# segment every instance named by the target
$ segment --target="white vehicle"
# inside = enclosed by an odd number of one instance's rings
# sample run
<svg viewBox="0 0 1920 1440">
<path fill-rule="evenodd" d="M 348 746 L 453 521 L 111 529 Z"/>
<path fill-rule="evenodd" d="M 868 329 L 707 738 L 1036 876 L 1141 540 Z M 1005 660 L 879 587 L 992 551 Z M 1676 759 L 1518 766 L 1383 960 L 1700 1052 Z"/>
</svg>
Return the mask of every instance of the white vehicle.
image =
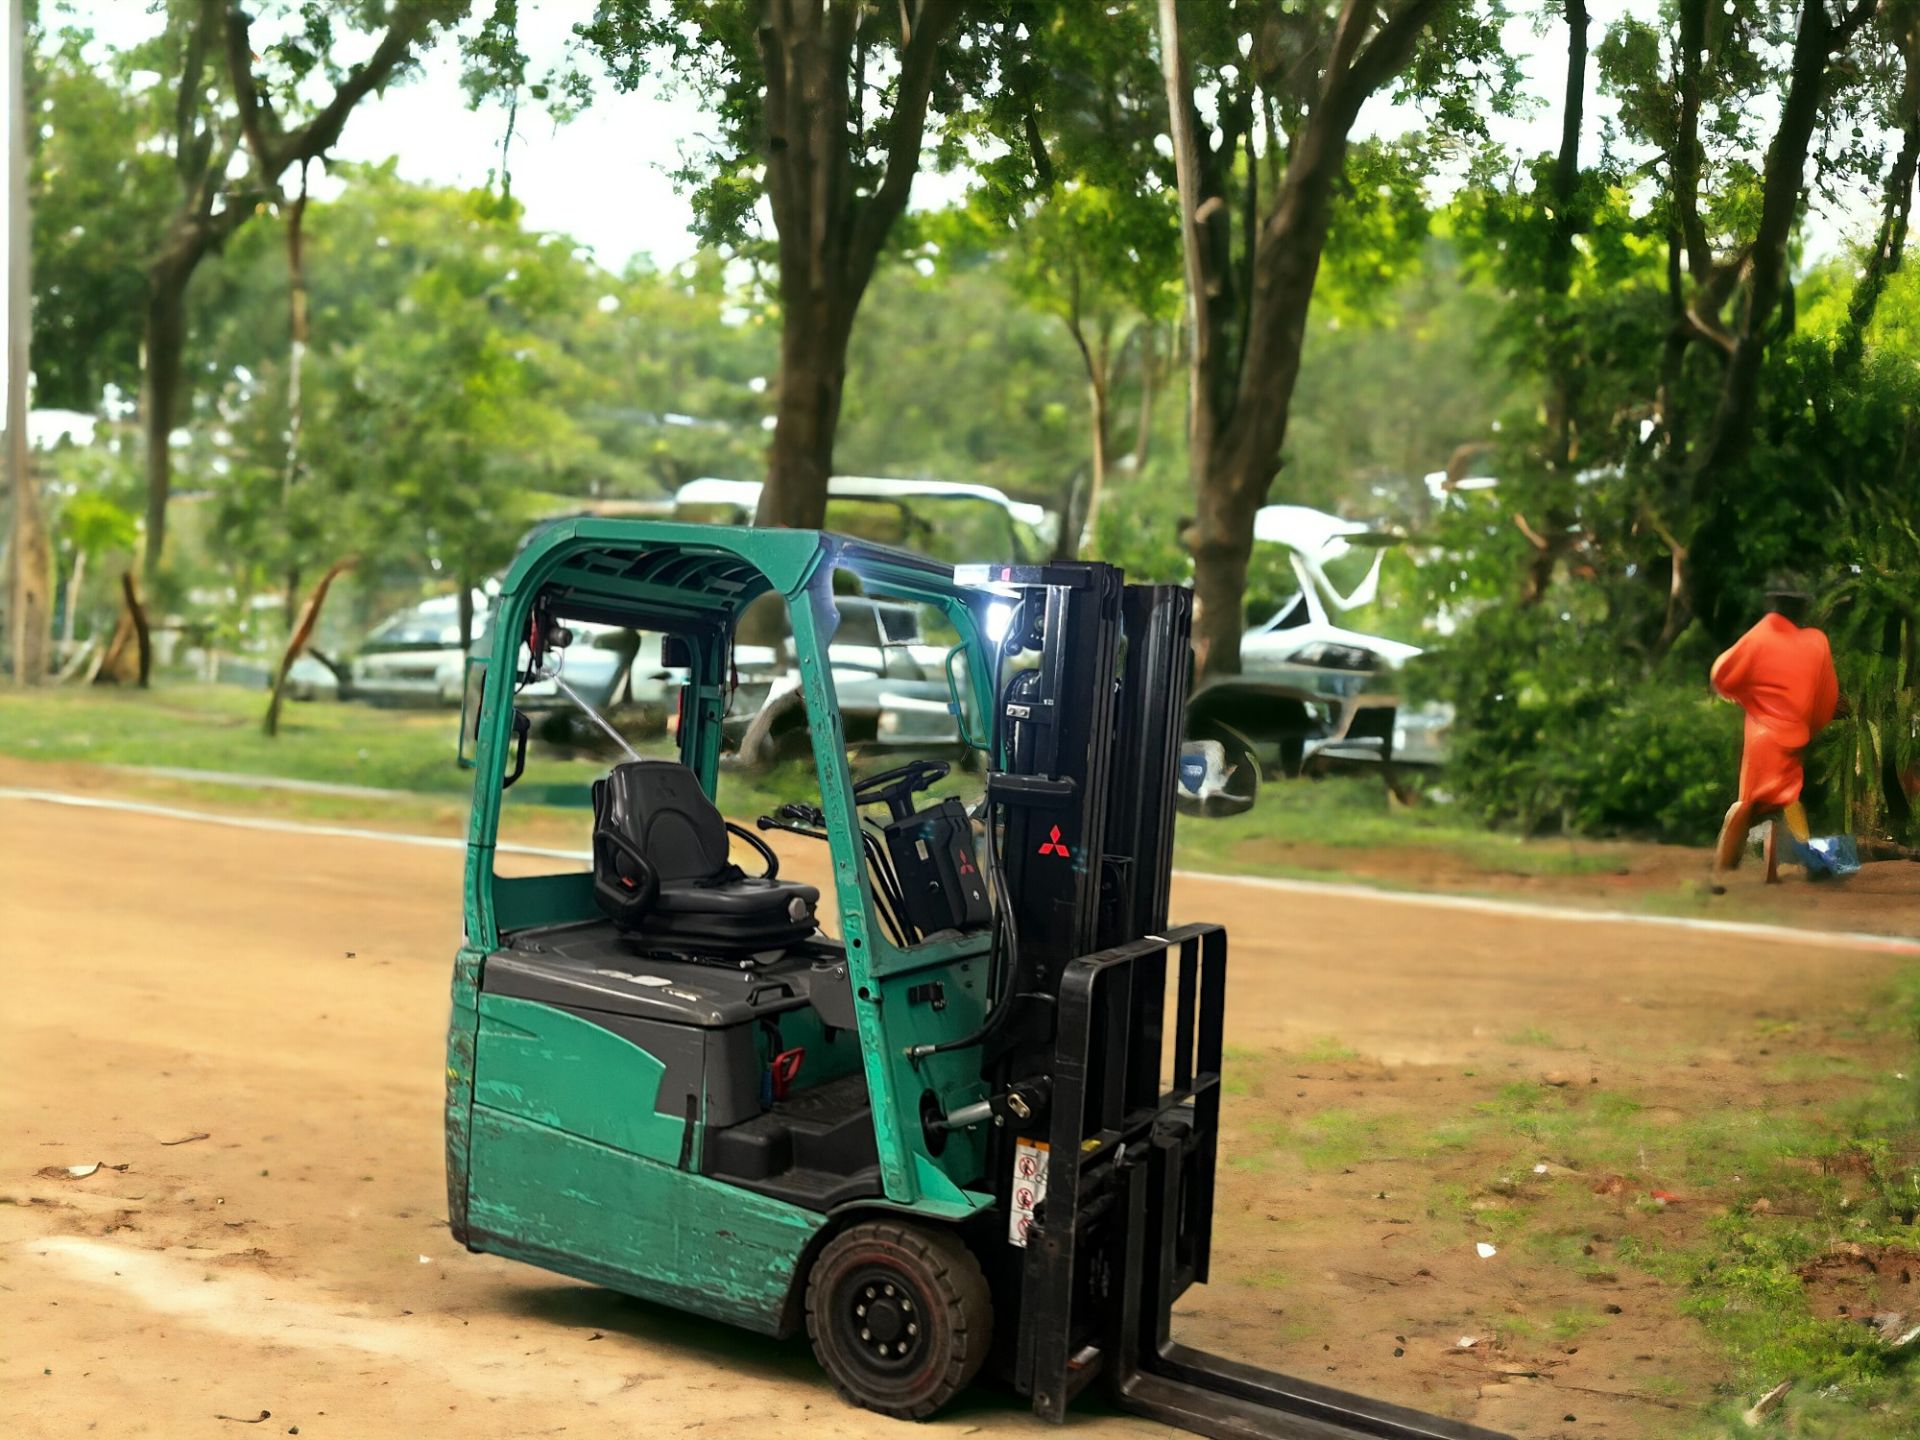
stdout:
<svg viewBox="0 0 1920 1440">
<path fill-rule="evenodd" d="M 1368 526 L 1297 506 L 1268 506 L 1257 512 L 1255 542 L 1285 545 L 1300 589 L 1264 624 L 1246 633 L 1241 644 L 1242 673 L 1296 685 L 1337 703 L 1363 691 L 1375 675 L 1389 674 L 1422 652 L 1419 647 L 1343 627 L 1334 620 L 1332 612 L 1349 613 L 1375 601 L 1385 549 L 1376 544 L 1370 566 L 1357 584 L 1343 593 L 1326 568 L 1354 553 L 1354 538 L 1390 539 Z"/>
<path fill-rule="evenodd" d="M 380 703 L 459 705 L 466 671 L 460 644 L 458 596 L 446 595 L 429 599 L 384 621 L 369 634 L 349 664 L 350 695 Z M 481 629 L 488 609 L 488 597 L 478 589 L 473 594 L 475 633 Z"/>
<path fill-rule="evenodd" d="M 1039 506 L 1013 501 L 997 488 L 956 482 L 837 476 L 829 481 L 825 528 L 957 563 L 993 562 L 1036 563 L 1049 557 L 1059 520 Z M 731 525 L 752 524 L 763 488 L 760 482 L 702 478 L 683 484 L 674 497 L 674 519 Z"/>
<path fill-rule="evenodd" d="M 466 667 L 460 644 L 457 596 L 431 598 L 385 621 L 369 635 L 350 665 L 350 695 L 378 703 L 459 706 L 463 697 Z M 663 706 L 675 703 L 684 675 L 661 665 L 659 635 L 642 636 L 628 630 L 575 622 L 573 643 L 562 653 L 562 678 L 598 709 L 616 709 L 631 698 Z M 551 679 L 531 682 L 520 691 L 516 703 L 526 711 L 570 706 Z M 476 651 L 485 654 L 488 596 L 475 591 L 473 627 Z"/>
<path fill-rule="evenodd" d="M 1255 543 L 1285 546 L 1299 588 L 1268 621 L 1245 634 L 1241 649 L 1242 673 L 1206 683 L 1189 700 L 1187 730 L 1191 739 L 1219 745 L 1207 753 L 1207 813 L 1228 813 L 1251 805 L 1261 778 L 1349 764 L 1437 764 L 1448 718 L 1442 713 L 1403 714 L 1397 698 L 1397 671 L 1421 652 L 1420 647 L 1364 633 L 1338 622 L 1376 599 L 1385 551 L 1399 536 L 1302 506 L 1264 506 L 1255 517 Z M 1369 547 L 1373 557 L 1358 579 L 1344 586 L 1331 571 L 1348 568 Z"/>
</svg>

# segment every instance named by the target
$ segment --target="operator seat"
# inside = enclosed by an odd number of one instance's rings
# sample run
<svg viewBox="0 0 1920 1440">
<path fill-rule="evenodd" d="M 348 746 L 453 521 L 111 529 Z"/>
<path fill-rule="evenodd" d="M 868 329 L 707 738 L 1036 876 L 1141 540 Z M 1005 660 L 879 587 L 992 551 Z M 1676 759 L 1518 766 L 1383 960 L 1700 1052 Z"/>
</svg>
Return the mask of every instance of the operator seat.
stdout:
<svg viewBox="0 0 1920 1440">
<path fill-rule="evenodd" d="M 619 764 L 593 786 L 593 877 L 596 902 L 620 931 L 636 936 L 647 949 L 677 953 L 736 954 L 777 949 L 797 943 L 814 933 L 819 892 L 815 887 L 777 879 L 778 858 L 756 834 L 724 820 L 691 771 L 675 760 L 645 759 Z M 750 878 L 729 860 L 729 833 L 739 835 L 764 857 L 766 874 Z"/>
</svg>

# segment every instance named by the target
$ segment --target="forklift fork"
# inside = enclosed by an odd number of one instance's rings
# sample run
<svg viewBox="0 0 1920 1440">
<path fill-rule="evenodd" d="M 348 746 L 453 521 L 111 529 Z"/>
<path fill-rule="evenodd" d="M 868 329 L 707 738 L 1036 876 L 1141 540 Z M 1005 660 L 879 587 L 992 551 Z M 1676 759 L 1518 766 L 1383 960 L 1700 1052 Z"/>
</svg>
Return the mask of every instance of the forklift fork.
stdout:
<svg viewBox="0 0 1920 1440">
<path fill-rule="evenodd" d="M 1083 957 L 1066 967 L 1059 994 L 1046 1193 L 1028 1238 L 1017 1373 L 1040 1416 L 1062 1421 L 1071 1400 L 1100 1376 L 1118 1407 L 1200 1434 L 1242 1440 L 1503 1440 L 1497 1432 L 1354 1395 L 1189 1348 L 1170 1339 L 1171 1308 L 1188 1286 L 1208 1278 L 1219 1111 L 1227 946 L 1222 926 L 1193 923 Z M 1169 1082 L 1161 1087 L 1169 955 L 1176 952 Z"/>
</svg>

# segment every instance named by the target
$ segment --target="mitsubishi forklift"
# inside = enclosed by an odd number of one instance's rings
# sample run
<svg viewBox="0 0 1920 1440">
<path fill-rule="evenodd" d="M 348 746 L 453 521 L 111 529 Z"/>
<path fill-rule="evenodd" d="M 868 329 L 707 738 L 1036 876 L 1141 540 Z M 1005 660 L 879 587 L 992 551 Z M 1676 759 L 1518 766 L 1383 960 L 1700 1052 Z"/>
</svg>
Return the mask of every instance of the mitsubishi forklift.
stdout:
<svg viewBox="0 0 1920 1440">
<path fill-rule="evenodd" d="M 474 658 L 461 734 L 476 773 L 446 1068 L 446 1166 L 451 1233 L 465 1245 L 780 1338 L 803 1332 L 844 1399 L 895 1418 L 925 1420 L 976 1380 L 1010 1389 L 1055 1423 L 1090 1389 L 1121 1410 L 1204 1435 L 1302 1440 L 1499 1440 L 1491 1432 L 1195 1351 L 1172 1337 L 1172 1307 L 1210 1268 L 1229 937 L 1218 924 L 1168 922 L 1174 803 L 1189 660 L 1190 592 L 1179 586 L 1130 584 L 1109 564 L 957 567 L 830 533 L 580 517 L 539 531 L 506 576 L 486 652 Z M 659 633 L 665 662 L 685 675 L 669 753 L 628 755 L 593 784 L 592 867 L 548 875 L 502 874 L 495 864 L 503 797 L 525 768 L 529 726 L 514 697 L 531 684 L 567 692 L 565 657 L 575 623 Z M 975 772 L 925 758 L 851 771 L 835 691 L 839 601 L 853 594 L 920 607 L 943 644 L 884 659 L 944 674 L 955 729 L 980 760 Z M 750 607 L 783 611 L 805 702 L 818 790 L 740 825 L 716 806 L 738 623 Z M 822 848 L 828 892 L 785 875 L 773 842 Z"/>
</svg>

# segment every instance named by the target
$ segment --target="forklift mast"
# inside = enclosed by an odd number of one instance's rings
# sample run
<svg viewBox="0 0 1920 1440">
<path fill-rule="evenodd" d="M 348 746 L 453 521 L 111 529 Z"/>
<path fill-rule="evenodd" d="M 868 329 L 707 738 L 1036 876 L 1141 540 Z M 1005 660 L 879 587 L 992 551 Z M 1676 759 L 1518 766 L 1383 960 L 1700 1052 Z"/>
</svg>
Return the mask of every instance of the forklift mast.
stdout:
<svg viewBox="0 0 1920 1440">
<path fill-rule="evenodd" d="M 989 1146 L 990 1175 L 1008 1227 L 1000 1265 L 988 1267 L 1000 1315 L 1018 1315 L 1011 1378 L 1039 1415 L 1060 1422 L 1073 1399 L 1099 1377 L 1122 1408 L 1205 1435 L 1323 1440 L 1498 1440 L 1491 1432 L 1200 1353 L 1170 1339 L 1170 1309 L 1188 1287 L 1209 1277 L 1228 937 L 1217 923 L 1168 927 L 1175 785 L 1190 664 L 1191 592 L 1180 586 L 1124 584 L 1120 570 L 1101 563 L 1061 563 L 1037 567 L 994 567 L 988 580 L 1018 598 L 1003 649 L 1039 656 L 999 690 L 996 721 L 1000 767 L 988 777 L 988 798 L 999 821 L 1011 965 L 1006 1018 L 984 1057 L 990 1089 L 1010 1099 Z"/>
</svg>

